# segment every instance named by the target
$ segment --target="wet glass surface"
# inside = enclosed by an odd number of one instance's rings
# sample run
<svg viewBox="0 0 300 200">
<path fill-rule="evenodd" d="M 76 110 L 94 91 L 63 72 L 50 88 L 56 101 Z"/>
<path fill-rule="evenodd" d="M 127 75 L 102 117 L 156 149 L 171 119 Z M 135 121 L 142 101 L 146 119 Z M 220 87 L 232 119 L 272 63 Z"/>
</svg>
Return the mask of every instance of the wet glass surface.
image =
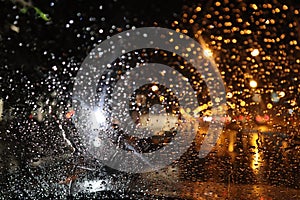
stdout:
<svg viewBox="0 0 300 200">
<path fill-rule="evenodd" d="M 0 191 L 0 199 L 86 198 L 111 199 L 300 199 L 300 138 L 299 125 L 300 83 L 299 79 L 300 61 L 300 4 L 295 1 L 250 1 L 242 0 L 226 1 L 138 1 L 46 1 L 0 0 Z M 200 44 L 200 50 L 190 45 L 181 56 L 165 49 L 147 48 L 130 51 L 116 58 L 101 57 L 104 51 L 97 46 L 123 31 L 134 30 L 143 27 L 163 27 L 188 36 Z M 166 149 L 170 145 L 175 145 L 170 154 L 185 152 L 173 160 L 164 159 L 159 167 L 146 155 Z M 96 84 L 88 78 L 89 74 L 79 73 L 85 63 L 93 71 L 102 60 L 112 60 L 104 74 L 96 74 Z M 148 76 L 154 79 L 150 82 L 134 89 L 131 95 L 123 96 L 123 90 L 138 79 Z M 134 155 L 137 160 L 136 166 L 125 163 L 126 156 L 120 157 L 107 153 L 112 148 Z M 169 70 L 155 70 L 128 74 L 136 69 L 147 69 L 147 63 L 158 63 L 169 67 L 173 75 L 167 75 Z M 168 38 L 167 44 L 175 44 L 174 51 L 180 51 L 184 45 L 176 45 L 187 39 L 171 35 L 158 35 L 157 39 Z M 76 90 L 78 80 L 85 80 L 87 85 L 95 85 L 95 94 L 84 87 L 78 96 Z M 152 170 L 135 174 L 131 169 L 139 169 L 138 162 L 143 162 Z M 199 59 L 202 66 L 193 66 L 192 54 L 202 53 Z M 210 74 L 216 68 L 224 85 L 223 93 L 216 77 Z M 83 97 L 91 92 L 95 107 L 90 106 L 88 99 Z M 181 102 L 191 102 L 195 96 L 197 104 L 196 109 Z M 218 135 L 216 129 L 210 128 L 220 125 L 222 132 Z M 114 103 L 123 98 L 127 102 L 123 105 Z M 97 59 L 98 63 L 87 63 L 88 58 Z M 164 77 L 170 85 L 159 84 Z M 210 137 L 212 146 L 203 145 Z M 188 94 L 187 84 L 195 93 Z M 109 52 L 114 50 L 115 44 L 111 43 Z M 116 165 L 122 165 L 125 171 L 120 171 Z M 96 56 L 89 53 L 96 48 Z M 145 40 L 152 37 L 144 33 Z M 96 119 L 88 116 L 91 111 Z M 200 152 L 210 152 L 204 156 Z M 226 100 L 225 106 L 219 103 Z M 158 72 L 157 78 L 152 72 Z M 78 74 L 88 77 L 80 78 Z M 131 75 L 132 80 L 126 80 Z M 214 110 L 217 104 L 219 110 Z"/>
</svg>

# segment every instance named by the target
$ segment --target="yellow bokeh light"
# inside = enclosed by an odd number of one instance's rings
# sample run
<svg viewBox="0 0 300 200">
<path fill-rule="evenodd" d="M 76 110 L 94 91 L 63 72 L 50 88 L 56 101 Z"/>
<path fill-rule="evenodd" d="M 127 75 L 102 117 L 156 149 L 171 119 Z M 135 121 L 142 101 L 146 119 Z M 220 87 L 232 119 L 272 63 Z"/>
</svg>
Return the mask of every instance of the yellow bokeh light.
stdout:
<svg viewBox="0 0 300 200">
<path fill-rule="evenodd" d="M 280 98 L 284 97 L 285 96 L 285 92 L 281 91 L 282 92 L 278 92 L 280 93 L 278 94 Z"/>
<path fill-rule="evenodd" d="M 212 51 L 209 49 L 204 49 L 204 55 L 207 57 L 212 57 L 213 55 Z"/>
<path fill-rule="evenodd" d="M 272 109 L 273 105 L 270 103 L 268 103 L 267 106 L 268 109 Z"/>
<path fill-rule="evenodd" d="M 254 56 L 254 57 L 259 55 L 260 53 L 258 49 L 255 49 L 251 51 L 251 55 Z"/>
<path fill-rule="evenodd" d="M 255 4 L 252 4 L 251 7 L 255 10 L 259 9 L 257 8 L 259 7 Z"/>
<path fill-rule="evenodd" d="M 251 80 L 249 84 L 251 88 L 256 88 L 258 84 L 257 83 L 255 80 Z"/>
<path fill-rule="evenodd" d="M 201 7 L 198 7 L 194 10 L 197 12 L 201 11 Z"/>
<path fill-rule="evenodd" d="M 152 91 L 155 92 L 159 90 L 158 86 L 157 85 L 153 85 L 151 88 Z"/>
<path fill-rule="evenodd" d="M 241 101 L 240 104 L 241 106 L 245 106 L 246 104 L 246 102 L 245 101 Z"/>
<path fill-rule="evenodd" d="M 165 96 L 160 96 L 159 98 L 161 103 L 162 102 L 163 102 L 165 98 L 163 97 Z"/>
<path fill-rule="evenodd" d="M 232 98 L 233 96 L 234 95 L 230 92 L 227 93 L 227 98 Z"/>
</svg>

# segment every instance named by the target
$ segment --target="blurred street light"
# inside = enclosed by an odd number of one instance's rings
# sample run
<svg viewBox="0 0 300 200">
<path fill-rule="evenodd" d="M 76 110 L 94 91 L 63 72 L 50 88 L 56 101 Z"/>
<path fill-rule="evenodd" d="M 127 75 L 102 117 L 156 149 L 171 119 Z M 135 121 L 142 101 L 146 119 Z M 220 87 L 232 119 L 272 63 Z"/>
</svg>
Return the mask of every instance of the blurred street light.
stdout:
<svg viewBox="0 0 300 200">
<path fill-rule="evenodd" d="M 249 84 L 251 88 L 256 88 L 258 84 L 257 83 L 255 80 L 251 80 Z"/>
<path fill-rule="evenodd" d="M 251 55 L 254 56 L 254 57 L 259 55 L 260 53 L 258 49 L 255 49 L 251 51 Z"/>
</svg>

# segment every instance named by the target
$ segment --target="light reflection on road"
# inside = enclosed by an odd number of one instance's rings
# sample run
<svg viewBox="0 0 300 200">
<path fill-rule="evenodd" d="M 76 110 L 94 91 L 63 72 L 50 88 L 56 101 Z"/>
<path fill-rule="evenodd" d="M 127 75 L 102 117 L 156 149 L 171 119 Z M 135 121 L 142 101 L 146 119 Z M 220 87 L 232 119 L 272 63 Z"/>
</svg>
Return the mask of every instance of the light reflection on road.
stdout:
<svg viewBox="0 0 300 200">
<path fill-rule="evenodd" d="M 257 174 L 261 165 L 262 160 L 259 154 L 258 150 L 259 146 L 258 148 L 258 142 L 259 138 L 258 137 L 258 133 L 253 133 L 250 140 L 251 140 L 250 143 L 252 144 L 250 144 L 253 148 L 252 153 L 253 151 L 253 155 L 250 157 L 252 157 L 251 162 L 251 167 L 253 170 L 255 174 Z"/>
</svg>

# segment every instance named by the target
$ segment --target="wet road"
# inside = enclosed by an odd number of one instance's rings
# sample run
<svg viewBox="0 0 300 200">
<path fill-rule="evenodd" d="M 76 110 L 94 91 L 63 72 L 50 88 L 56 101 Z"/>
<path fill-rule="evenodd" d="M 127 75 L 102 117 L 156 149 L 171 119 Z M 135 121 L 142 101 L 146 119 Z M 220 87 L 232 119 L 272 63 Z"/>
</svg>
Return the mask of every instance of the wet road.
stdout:
<svg viewBox="0 0 300 200">
<path fill-rule="evenodd" d="M 74 181 L 73 193 L 76 194 L 79 187 L 76 188 L 76 184 L 85 187 L 91 186 L 84 186 L 86 180 L 92 181 L 98 179 L 101 183 L 101 187 L 95 186 L 94 191 L 101 191 L 106 190 L 134 192 L 143 192 L 160 196 L 178 196 L 184 199 L 294 199 L 300 199 L 300 151 L 297 145 L 292 145 L 283 137 L 274 138 L 271 134 L 245 131 L 241 132 L 230 130 L 226 130 L 220 138 L 216 146 L 206 158 L 199 158 L 199 148 L 196 141 L 192 146 L 181 158 L 171 166 L 158 172 L 150 173 L 139 175 L 132 175 L 101 173 L 102 168 L 97 166 L 99 163 L 95 162 L 91 165 L 85 161 L 81 161 L 71 156 L 62 157 L 58 159 L 49 159 L 50 164 L 43 166 L 32 166 L 26 165 L 17 166 L 18 170 L 10 169 L 10 175 L 4 173 L 8 171 L 2 171 L 1 177 L 6 176 L 0 181 L 4 196 L 12 194 L 19 195 L 29 194 L 36 195 L 55 193 L 65 195 L 69 194 L 70 184 L 70 180 Z M 74 163 L 87 167 L 74 171 Z"/>
<path fill-rule="evenodd" d="M 297 145 L 289 143 L 284 134 L 263 132 L 245 130 L 240 132 L 232 130 L 226 130 L 220 138 L 216 147 L 206 158 L 202 159 L 198 158 L 198 153 L 199 149 L 196 144 L 182 157 L 180 161 L 167 169 L 157 173 L 150 173 L 141 177 L 137 183 L 136 188 L 142 188 L 147 191 L 151 191 L 157 194 L 173 196 L 180 196 L 185 199 L 257 199 L 261 200 L 288 199 L 300 199 L 300 151 Z"/>
<path fill-rule="evenodd" d="M 149 181 L 148 178 L 146 182 L 145 180 L 141 185 L 136 185 L 140 191 L 140 186 L 147 188 L 150 193 L 156 195 L 172 197 L 179 197 L 183 199 L 200 200 L 209 199 L 232 200 L 236 199 L 237 200 L 286 200 L 298 200 L 300 197 L 300 190 L 279 186 L 273 186 L 262 184 L 225 184 L 213 182 L 199 182 L 177 181 L 171 185 L 169 181 L 155 180 Z"/>
</svg>

